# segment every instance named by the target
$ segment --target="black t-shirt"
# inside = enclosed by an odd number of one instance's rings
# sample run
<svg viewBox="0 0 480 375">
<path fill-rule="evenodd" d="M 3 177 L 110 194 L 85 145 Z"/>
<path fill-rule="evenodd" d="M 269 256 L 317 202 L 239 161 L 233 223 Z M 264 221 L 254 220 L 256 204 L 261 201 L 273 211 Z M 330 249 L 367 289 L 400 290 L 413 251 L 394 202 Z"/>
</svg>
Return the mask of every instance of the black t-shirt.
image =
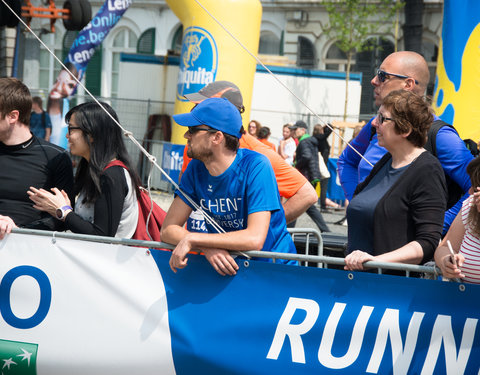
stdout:
<svg viewBox="0 0 480 375">
<path fill-rule="evenodd" d="M 8 146 L 0 142 L 0 214 L 11 217 L 17 226 L 39 229 L 58 230 L 63 226 L 63 222 L 57 220 L 47 213 L 35 209 L 27 193 L 30 187 L 42 188 L 48 191 L 53 187 L 63 190 L 69 195 L 71 202 L 74 202 L 73 187 L 73 172 L 71 159 L 65 150 L 42 139 L 33 136 L 27 141 L 18 145 Z"/>
</svg>

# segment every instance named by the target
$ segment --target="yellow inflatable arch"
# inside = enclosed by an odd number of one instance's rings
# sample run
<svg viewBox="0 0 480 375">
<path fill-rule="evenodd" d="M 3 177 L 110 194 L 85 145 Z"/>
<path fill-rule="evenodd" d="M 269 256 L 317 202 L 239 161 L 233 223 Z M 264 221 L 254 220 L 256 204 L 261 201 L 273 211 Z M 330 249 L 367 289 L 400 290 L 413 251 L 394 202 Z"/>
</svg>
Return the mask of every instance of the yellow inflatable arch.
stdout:
<svg viewBox="0 0 480 375">
<path fill-rule="evenodd" d="M 208 83 L 219 80 L 227 80 L 233 82 L 240 88 L 246 109 L 243 115 L 244 126 L 249 120 L 256 61 L 207 13 L 206 9 L 238 39 L 250 51 L 256 54 L 258 49 L 262 11 L 260 0 L 201 0 L 204 9 L 194 0 L 167 0 L 167 3 L 182 23 L 184 31 L 174 114 L 191 111 L 192 105 L 182 95 L 197 92 Z M 183 136 L 185 128 L 174 123 L 172 129 L 172 142 L 179 144 L 185 143 Z"/>
</svg>

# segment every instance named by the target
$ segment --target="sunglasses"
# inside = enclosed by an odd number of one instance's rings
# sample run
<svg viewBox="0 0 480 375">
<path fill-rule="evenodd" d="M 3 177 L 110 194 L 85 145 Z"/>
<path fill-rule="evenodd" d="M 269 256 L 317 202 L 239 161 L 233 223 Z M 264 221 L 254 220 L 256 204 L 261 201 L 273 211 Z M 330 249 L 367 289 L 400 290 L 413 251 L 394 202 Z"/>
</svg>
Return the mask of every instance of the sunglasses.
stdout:
<svg viewBox="0 0 480 375">
<path fill-rule="evenodd" d="M 394 119 L 389 117 L 385 117 L 382 113 L 378 112 L 377 117 L 379 124 L 383 124 L 383 122 L 388 120 L 393 121 L 394 121 Z"/>
<path fill-rule="evenodd" d="M 385 82 L 388 76 L 391 76 L 404 79 L 413 78 L 408 76 L 392 73 L 386 72 L 382 70 L 378 69 L 377 68 L 376 75 L 381 83 Z M 415 84 L 419 84 L 419 82 L 418 81 L 414 79 Z"/>
<path fill-rule="evenodd" d="M 187 130 L 190 135 L 193 135 L 197 133 L 198 132 L 202 131 L 206 131 L 212 133 L 216 133 L 217 131 L 216 129 L 210 128 L 199 128 L 198 126 L 196 127 L 188 127 L 188 130 Z"/>
</svg>

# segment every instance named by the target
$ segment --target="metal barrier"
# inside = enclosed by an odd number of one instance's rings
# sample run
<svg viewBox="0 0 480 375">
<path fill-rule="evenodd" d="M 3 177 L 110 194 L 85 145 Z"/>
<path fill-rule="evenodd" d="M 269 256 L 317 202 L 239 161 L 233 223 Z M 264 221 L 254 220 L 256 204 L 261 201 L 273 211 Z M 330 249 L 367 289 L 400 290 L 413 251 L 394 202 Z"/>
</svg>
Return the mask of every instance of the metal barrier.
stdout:
<svg viewBox="0 0 480 375">
<path fill-rule="evenodd" d="M 173 250 L 175 246 L 162 242 L 131 240 L 133 239 L 122 239 L 111 237 L 98 236 L 61 232 L 56 232 L 19 228 L 13 228 L 12 233 L 37 235 L 51 237 L 53 242 L 58 238 L 72 239 L 93 242 L 107 243 L 130 246 L 145 247 L 155 249 L 164 249 Z M 296 260 L 303 264 L 310 262 L 319 264 L 319 268 L 322 264 L 342 266 L 346 265 L 343 258 L 331 257 L 320 255 L 311 255 L 282 253 L 259 251 L 245 251 L 236 255 L 247 255 L 248 257 L 269 258 L 274 261 L 277 259 L 292 260 Z M 384 270 L 400 271 L 405 272 L 408 278 L 411 272 L 425 274 L 435 278 L 441 275 L 441 270 L 434 266 L 426 266 L 397 263 L 391 263 L 370 261 L 364 263 L 364 267 L 370 269 L 378 269 L 379 275 Z M 299 228 L 293 228 L 292 235 L 297 235 L 300 233 L 306 234 L 305 229 Z M 307 232 L 319 237 L 321 242 L 321 237 L 317 231 L 313 229 L 308 229 Z M 349 278 L 354 278 L 353 274 L 350 271 Z"/>
<path fill-rule="evenodd" d="M 286 228 L 291 235 L 294 242 L 296 237 L 301 237 L 305 242 L 305 250 L 304 254 L 307 256 L 311 255 L 310 250 L 312 245 L 316 245 L 317 249 L 316 255 L 323 256 L 323 239 L 320 233 L 317 229 L 311 228 Z M 312 244 L 310 240 L 313 235 L 316 240 L 316 244 Z M 317 264 L 317 268 L 323 268 L 323 263 L 319 262 Z M 305 266 L 308 264 L 305 262 L 300 263 Z M 298 246 L 297 249 L 298 252 Z"/>
</svg>

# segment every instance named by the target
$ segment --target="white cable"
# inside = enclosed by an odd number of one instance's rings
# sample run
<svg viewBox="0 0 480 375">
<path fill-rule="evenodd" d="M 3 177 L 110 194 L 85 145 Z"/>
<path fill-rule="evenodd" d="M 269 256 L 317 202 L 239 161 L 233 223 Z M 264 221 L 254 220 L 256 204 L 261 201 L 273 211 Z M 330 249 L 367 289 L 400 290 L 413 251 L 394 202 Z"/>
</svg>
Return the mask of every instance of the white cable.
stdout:
<svg viewBox="0 0 480 375">
<path fill-rule="evenodd" d="M 332 131 L 334 133 L 365 161 L 371 166 L 373 167 L 373 164 L 370 162 L 357 150 L 337 132 L 334 129 L 330 124 L 322 120 L 316 112 L 312 109 L 287 86 L 254 54 L 236 37 L 232 33 L 211 13 L 198 1 L 200 0 L 193 0 L 225 31 L 229 35 L 251 56 L 283 87 L 294 97 L 303 105 L 323 124 L 329 127 Z"/>
<path fill-rule="evenodd" d="M 141 151 L 145 155 L 152 165 L 156 167 L 167 179 L 187 200 L 194 208 L 202 213 L 207 221 L 221 233 L 225 232 L 205 211 L 184 192 L 180 188 L 177 183 L 173 181 L 169 175 L 156 163 L 156 158 L 147 151 L 135 138 L 132 133 L 124 128 L 102 105 L 76 76 L 64 64 L 50 49 L 16 13 L 12 9 L 5 0 L 1 0 L 5 5 L 19 20 L 24 26 L 39 42 L 55 59 L 85 91 L 93 100 L 114 122 L 123 132 Z M 327 126 L 355 152 L 370 165 L 373 166 L 368 160 L 347 141 L 328 123 L 322 120 L 316 112 L 312 109 L 287 86 L 277 78 L 275 74 L 254 54 L 237 38 L 211 13 L 197 0 L 194 1 L 250 55 L 283 87 L 317 118 L 320 122 Z M 147 185 L 150 198 L 151 199 L 150 181 L 152 167 L 149 173 Z M 153 207 L 152 205 L 147 221 L 147 234 L 150 236 L 148 232 L 148 223 Z"/>
<path fill-rule="evenodd" d="M 50 49 L 33 31 L 12 9 L 4 0 L 1 0 L 5 5 L 19 20 L 25 27 L 56 60 L 84 90 L 93 100 L 113 121 L 123 132 L 125 136 L 129 138 L 141 151 L 148 159 L 167 179 L 188 201 L 195 209 L 200 211 L 204 215 L 205 219 L 221 233 L 225 232 L 205 211 L 184 192 L 180 188 L 171 178 L 156 162 L 156 158 L 147 151 L 135 138 L 132 133 L 124 128 L 106 109 L 93 95 L 85 86 L 63 63 Z M 149 191 L 150 200 L 152 200 L 150 189 Z M 148 225 L 147 227 L 147 234 L 148 232 Z"/>
</svg>

